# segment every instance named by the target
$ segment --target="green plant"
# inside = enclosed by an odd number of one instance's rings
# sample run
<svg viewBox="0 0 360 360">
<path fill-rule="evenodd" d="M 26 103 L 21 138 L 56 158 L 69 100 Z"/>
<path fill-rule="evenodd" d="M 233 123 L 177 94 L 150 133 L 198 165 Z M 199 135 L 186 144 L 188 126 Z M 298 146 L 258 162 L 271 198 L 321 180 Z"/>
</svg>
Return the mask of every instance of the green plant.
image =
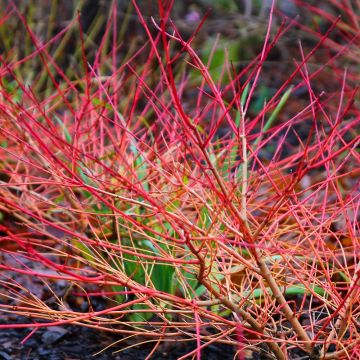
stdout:
<svg viewBox="0 0 360 360">
<path fill-rule="evenodd" d="M 19 327 L 38 328 L 71 323 L 95 328 L 123 336 L 141 336 L 154 344 L 154 350 L 163 342 L 178 339 L 195 343 L 197 347 L 186 355 L 200 357 L 203 348 L 214 342 L 235 346 L 240 356 L 248 348 L 279 359 L 288 358 L 295 350 L 316 359 L 321 350 L 325 359 L 344 357 L 346 352 L 355 356 L 359 350 L 357 336 L 359 264 L 357 259 L 358 213 L 351 163 L 359 160 L 357 128 L 360 117 L 352 102 L 343 103 L 345 90 L 322 97 L 313 90 L 313 75 L 306 64 L 327 39 L 331 28 L 306 56 L 300 47 L 301 59 L 272 97 L 265 97 L 255 116 L 247 115 L 256 98 L 261 97 L 262 70 L 267 57 L 286 29 L 283 25 L 274 36 L 270 35 L 274 5 L 270 11 L 269 24 L 261 53 L 239 74 L 227 61 L 215 82 L 210 63 L 206 66 L 188 40 L 183 39 L 169 19 L 171 8 L 159 1 L 159 21 L 144 18 L 142 8 L 133 0 L 133 6 L 147 38 L 136 51 L 131 48 L 125 57 L 118 49 L 125 38 L 118 38 L 117 5 L 113 3 L 98 52 L 88 54 L 86 39 L 79 34 L 79 65 L 63 73 L 55 64 L 56 57 L 32 37 L 33 53 L 25 59 L 2 57 L 0 148 L 1 163 L 0 210 L 5 216 L 0 226 L 2 247 L 0 311 L 30 318 L 32 322 L 0 324 L 0 328 Z M 21 75 L 33 57 L 40 59 L 42 76 L 31 79 L 31 90 Z M 299 89 L 307 89 L 308 105 L 293 115 L 289 109 Z M 24 286 L 23 277 L 35 279 L 48 290 L 40 296 Z M 203 80 L 196 89 L 189 74 L 195 70 Z M 93 297 L 102 298 L 106 309 L 93 309 Z M 84 311 L 69 303 L 80 298 L 88 307 Z M 66 291 L 60 296 L 55 285 L 60 280 L 66 283 Z M 50 57 L 52 67 L 44 65 L 43 56 Z M 339 105 L 335 116 L 332 107 L 336 100 Z M 26 29 L 31 30 L 24 17 L 20 17 Z M 189 94 L 196 94 L 195 104 Z M 335 238 L 337 247 L 330 247 Z"/>
</svg>

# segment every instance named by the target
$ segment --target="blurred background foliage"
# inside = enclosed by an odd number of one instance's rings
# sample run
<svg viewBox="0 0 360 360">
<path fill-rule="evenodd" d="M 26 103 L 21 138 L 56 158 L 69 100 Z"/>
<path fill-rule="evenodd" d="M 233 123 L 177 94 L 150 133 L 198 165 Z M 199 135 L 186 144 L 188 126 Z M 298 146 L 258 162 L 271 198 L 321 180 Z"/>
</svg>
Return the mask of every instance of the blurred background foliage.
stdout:
<svg viewBox="0 0 360 360">
<path fill-rule="evenodd" d="M 20 82 L 32 86 L 34 92 L 45 97 L 52 93 L 54 85 L 47 74 L 47 68 L 54 73 L 55 80 L 60 80 L 59 71 L 55 71 L 54 66 L 58 67 L 71 82 L 84 77 L 84 66 L 77 66 L 83 64 L 82 51 L 86 52 L 86 60 L 91 64 L 95 59 L 99 46 L 103 46 L 101 53 L 105 58 L 111 49 L 111 36 L 107 36 L 104 43 L 104 36 L 108 19 L 112 16 L 112 1 L 98 0 L 84 0 L 70 1 L 50 0 L 46 1 L 38 0 L 1 0 L 0 5 L 4 20 L 0 24 L 0 52 L 7 55 L 6 61 L 12 64 L 12 69 Z M 190 38 L 203 17 L 207 14 L 207 19 L 193 41 L 192 46 L 209 68 L 212 76 L 220 85 L 228 82 L 228 74 L 222 72 L 224 63 L 228 61 L 236 72 L 243 70 L 254 57 L 261 52 L 267 27 L 271 0 L 198 0 L 194 1 L 174 1 L 171 18 L 185 40 Z M 250 110 L 254 114 L 259 111 L 265 101 L 271 97 L 290 71 L 296 67 L 293 59 L 300 59 L 299 40 L 305 49 L 311 49 L 318 40 L 316 36 L 302 29 L 297 24 L 305 25 L 317 32 L 324 32 L 331 24 L 330 20 L 311 12 L 296 1 L 278 0 L 275 7 L 272 33 L 275 34 L 283 20 L 294 23 L 277 43 L 271 52 L 264 67 L 261 83 L 256 92 L 254 101 Z M 117 67 L 124 65 L 147 39 L 142 26 L 139 21 L 131 1 L 117 0 L 116 28 L 117 34 Z M 159 21 L 157 1 L 151 0 L 143 0 L 138 2 L 150 30 L 157 33 L 152 21 Z M 322 71 L 318 83 L 329 91 L 337 90 L 339 80 L 336 75 L 328 76 L 326 71 Z M 341 7 L 337 7 L 328 1 L 317 1 L 317 7 L 335 16 L 341 13 Z M 48 61 L 43 57 L 30 55 L 36 53 L 36 49 L 46 44 L 48 52 L 56 64 L 49 63 L 45 68 L 42 63 Z M 312 70 L 318 68 L 323 55 L 329 58 L 323 49 L 318 51 L 308 66 Z M 113 64 L 109 61 L 102 61 L 102 75 L 109 73 Z M 139 72 L 148 54 L 143 50 L 137 61 Z M 190 73 L 194 86 L 198 85 L 196 71 Z M 15 85 L 9 80 L 9 85 L 15 96 L 19 96 Z M 333 31 L 332 37 L 341 39 L 339 32 Z M 14 16 L 13 2 L 17 5 L 18 15 Z M 293 103 L 295 112 L 302 104 Z M 84 50 L 80 45 L 82 36 L 84 40 Z M 28 58 L 25 64 L 18 60 Z M 301 99 L 301 89 L 296 95 Z M 306 1 L 310 6 L 314 1 Z M 33 32 L 32 36 L 27 27 Z"/>
<path fill-rule="evenodd" d="M 98 61 L 99 67 L 96 71 L 103 76 L 112 75 L 115 67 L 121 70 L 120 79 L 133 76 L 126 64 L 130 61 L 134 71 L 140 74 L 144 69 L 151 47 L 146 45 L 148 38 L 130 0 L 117 0 L 116 15 L 112 12 L 114 1 L 98 0 L 78 0 L 72 1 L 50 0 L 0 0 L 0 7 L 3 19 L 0 23 L 0 52 L 16 77 L 17 81 L 7 75 L 2 78 L 2 85 L 15 101 L 22 101 L 22 90 L 18 84 L 28 85 L 39 100 L 46 99 L 53 94 L 56 87 L 65 88 L 73 83 L 83 94 L 82 81 L 86 73 L 86 63 L 92 66 Z M 347 83 L 350 88 L 359 83 L 358 41 L 353 43 L 346 51 L 331 64 L 323 66 L 346 45 L 356 33 L 359 26 L 337 1 L 326 1 L 276 0 L 271 31 L 272 39 L 284 22 L 289 28 L 276 43 L 262 66 L 258 84 L 253 94 L 248 113 L 248 117 L 256 117 L 296 67 L 302 56 L 300 46 L 305 55 L 309 52 L 340 14 L 342 20 L 329 35 L 328 45 L 320 47 L 307 63 L 307 70 L 313 74 L 320 69 L 312 84 L 313 89 L 317 95 L 325 91 L 329 97 L 338 92 L 343 81 L 343 69 L 347 68 Z M 261 51 L 268 24 L 271 0 L 187 0 L 174 2 L 170 18 L 185 41 L 190 39 L 205 15 L 206 20 L 190 44 L 208 68 L 211 76 L 221 89 L 229 83 L 229 78 L 242 72 Z M 201 85 L 202 77 L 196 69 L 186 68 L 185 56 L 173 65 L 178 84 L 187 77 L 187 87 L 182 96 L 184 108 L 190 113 L 196 107 L 196 88 Z M 299 73 L 291 82 L 295 88 L 286 102 L 286 110 L 278 113 L 274 122 L 275 125 L 287 120 L 306 107 L 308 103 L 308 93 L 305 86 L 296 87 L 303 79 Z M 152 21 L 159 23 L 160 19 L 157 1 L 151 0 L 137 1 L 149 29 L 155 36 L 158 32 Z M 152 69 L 147 76 L 147 85 L 154 89 L 158 83 L 158 72 Z M 305 137 L 309 129 L 304 123 L 294 126 L 301 137 Z M 153 122 L 155 114 L 151 111 L 143 118 L 145 127 Z M 120 97 L 118 110 L 124 112 L 128 105 L 128 99 Z M 94 97 L 93 104 L 106 109 L 106 99 Z M 134 77 L 123 91 L 131 93 L 135 87 L 136 78 Z M 146 102 L 140 99 L 134 113 L 141 114 Z M 229 129 L 225 126 L 220 126 L 216 135 L 221 137 L 227 134 Z M 116 50 L 115 63 L 113 53 L 113 35 L 116 31 Z M 172 50 L 175 55 L 182 49 L 177 43 Z M 47 56 L 37 51 L 46 45 Z M 244 73 L 239 83 L 246 81 L 248 74 Z M 267 150 L 268 154 L 275 144 L 269 143 Z M 77 102 L 77 98 L 68 98 L 69 102 Z M 58 106 L 58 114 L 65 111 Z M 115 17 L 117 22 L 108 26 Z M 132 58 L 136 53 L 136 61 Z"/>
</svg>

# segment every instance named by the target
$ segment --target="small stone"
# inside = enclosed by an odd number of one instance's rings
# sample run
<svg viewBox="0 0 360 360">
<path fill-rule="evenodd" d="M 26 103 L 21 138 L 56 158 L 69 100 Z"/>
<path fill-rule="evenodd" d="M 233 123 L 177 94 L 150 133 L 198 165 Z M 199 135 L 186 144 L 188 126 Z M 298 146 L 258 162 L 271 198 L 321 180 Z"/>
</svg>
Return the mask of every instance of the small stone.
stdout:
<svg viewBox="0 0 360 360">
<path fill-rule="evenodd" d="M 0 351 L 0 360 L 12 360 L 12 357 L 8 354 L 3 351 Z"/>
<path fill-rule="evenodd" d="M 53 344 L 62 338 L 68 331 L 65 329 L 61 327 L 50 327 L 44 332 L 42 336 L 42 340 L 44 344 L 49 345 Z"/>
</svg>

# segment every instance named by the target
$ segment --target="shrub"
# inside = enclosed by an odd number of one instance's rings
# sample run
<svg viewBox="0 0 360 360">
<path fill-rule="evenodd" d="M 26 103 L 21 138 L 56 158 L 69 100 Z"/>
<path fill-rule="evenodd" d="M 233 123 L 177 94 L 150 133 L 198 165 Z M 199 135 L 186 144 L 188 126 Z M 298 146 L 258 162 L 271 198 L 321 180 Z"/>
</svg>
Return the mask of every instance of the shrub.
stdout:
<svg viewBox="0 0 360 360">
<path fill-rule="evenodd" d="M 319 71 L 310 71 L 309 61 L 327 39 L 336 22 L 308 53 L 300 46 L 294 69 L 255 115 L 249 115 L 251 107 L 259 96 L 258 88 L 266 74 L 262 71 L 268 55 L 287 29 L 284 23 L 271 33 L 273 7 L 261 54 L 239 71 L 228 58 L 214 82 L 210 59 L 205 65 L 191 45 L 193 38 L 183 39 L 170 19 L 170 8 L 159 2 L 159 20 L 143 17 L 141 7 L 133 0 L 134 9 L 148 39 L 140 47 L 121 52 L 123 37 L 118 38 L 117 8 L 114 1 L 98 50 L 89 56 L 86 47 L 86 35 L 78 25 L 79 63 L 65 72 L 56 64 L 56 49 L 48 50 L 56 36 L 45 42 L 36 36 L 21 13 L 16 13 L 31 38 L 31 51 L 21 59 L 12 57 L 13 46 L 1 60 L 1 214 L 1 313 L 12 313 L 32 320 L 19 323 L 0 324 L 0 328 L 19 327 L 38 328 L 71 323 L 129 336 L 140 336 L 154 342 L 154 350 L 164 341 L 194 341 L 197 347 L 187 355 L 200 357 L 202 349 L 214 342 L 235 346 L 242 357 L 248 349 L 284 359 L 302 351 L 313 358 L 346 358 L 359 352 L 358 249 L 358 213 L 355 164 L 359 160 L 357 128 L 360 117 L 353 101 L 355 92 L 346 88 L 346 71 L 340 92 L 327 94 L 313 89 Z M 31 69 L 34 58 L 41 66 L 40 77 L 33 76 L 30 84 L 24 81 L 24 69 Z M 93 308 L 95 298 L 103 299 L 104 309 Z M 4 24 L 16 15 L 4 13 Z M 301 110 L 296 107 L 297 102 L 308 102 Z"/>
</svg>

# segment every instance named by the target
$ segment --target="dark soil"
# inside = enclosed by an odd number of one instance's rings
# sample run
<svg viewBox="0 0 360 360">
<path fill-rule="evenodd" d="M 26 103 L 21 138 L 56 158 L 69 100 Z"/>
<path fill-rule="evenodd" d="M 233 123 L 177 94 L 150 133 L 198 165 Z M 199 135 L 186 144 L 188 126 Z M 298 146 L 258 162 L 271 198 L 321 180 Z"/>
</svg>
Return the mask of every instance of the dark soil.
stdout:
<svg viewBox="0 0 360 360">
<path fill-rule="evenodd" d="M 112 334 L 106 333 L 83 327 L 71 326 L 65 327 L 53 327 L 37 330 L 22 346 L 21 341 L 32 331 L 28 329 L 9 329 L 0 331 L 0 360 L 83 360 L 87 359 L 102 360 L 108 359 L 121 360 L 141 360 L 146 358 L 152 350 L 152 346 L 144 346 L 134 347 L 120 352 L 116 352 L 130 344 L 124 344 L 120 347 L 115 345 L 98 355 L 94 355 L 111 344 L 119 340 L 117 336 Z M 221 345 L 210 345 L 202 351 L 202 358 L 208 360 L 214 360 L 219 359 L 226 360 L 235 359 L 235 351 L 232 347 Z M 164 349 L 153 354 L 152 359 L 176 359 L 188 353 L 194 349 L 194 343 L 183 345 L 176 344 L 170 348 Z M 259 358 L 251 356 L 249 359 L 254 359 Z"/>
<path fill-rule="evenodd" d="M 22 328 L 0 329 L 0 360 L 81 360 L 86 359 L 103 360 L 107 359 L 122 360 L 138 360 L 146 359 L 154 347 L 155 343 L 139 346 L 133 346 L 136 341 L 141 343 L 141 339 L 124 341 L 120 342 L 121 335 L 80 326 L 66 325 L 40 328 L 29 337 L 33 328 Z M 29 289 L 50 307 L 57 308 L 56 299 L 47 293 L 38 278 L 12 272 L 8 272 L 8 276 L 14 277 L 18 283 Z M 158 351 L 154 353 L 151 359 L 164 359 L 175 360 L 195 349 L 197 345 L 193 342 L 169 342 L 158 347 Z M 235 358 L 236 351 L 233 347 L 219 344 L 212 344 L 201 351 L 202 358 L 208 360 L 229 360 Z M 2 254 L 0 261 L 9 264 L 16 259 L 30 268 L 35 268 L 39 271 L 45 271 L 44 266 L 23 257 L 20 252 L 12 257 Z M 66 297 L 67 304 L 72 309 L 79 312 L 88 311 L 87 302 L 78 297 L 70 295 Z M 0 324 L 15 324 L 32 322 L 28 318 L 0 312 Z M 51 288 L 58 296 L 63 297 L 67 286 L 60 281 L 54 281 Z M 96 312 L 106 308 L 105 300 L 100 297 L 91 299 L 91 306 Z M 7 304 L 17 306 L 18 302 L 10 297 Z M 90 291 L 91 284 L 83 284 L 83 288 Z M 134 347 L 121 351 L 121 350 L 130 346 Z M 251 355 L 250 359 L 257 359 Z M 102 352 L 106 347 L 110 347 Z"/>
<path fill-rule="evenodd" d="M 89 359 L 100 360 L 145 360 L 152 350 L 152 346 L 148 345 L 143 345 L 120 351 L 125 347 L 132 344 L 124 342 L 122 346 L 113 346 L 97 355 L 96 354 L 120 339 L 115 335 L 83 327 L 70 325 L 66 327 L 53 327 L 40 329 L 36 332 L 23 344 L 20 342 L 30 333 L 30 329 L 18 329 L 0 330 L 0 360 L 85 360 Z M 151 359 L 158 360 L 176 360 L 194 350 L 194 342 L 190 343 L 174 343 L 174 345 L 167 345 L 160 348 L 152 355 Z M 232 360 L 237 358 L 235 348 L 220 344 L 214 344 L 207 347 L 201 351 L 201 359 L 208 360 Z M 262 360 L 271 359 L 265 352 L 262 354 L 248 350 L 244 355 L 244 360 Z M 305 353 L 298 349 L 293 349 L 290 354 L 292 360 L 307 360 L 311 359 Z"/>
</svg>

